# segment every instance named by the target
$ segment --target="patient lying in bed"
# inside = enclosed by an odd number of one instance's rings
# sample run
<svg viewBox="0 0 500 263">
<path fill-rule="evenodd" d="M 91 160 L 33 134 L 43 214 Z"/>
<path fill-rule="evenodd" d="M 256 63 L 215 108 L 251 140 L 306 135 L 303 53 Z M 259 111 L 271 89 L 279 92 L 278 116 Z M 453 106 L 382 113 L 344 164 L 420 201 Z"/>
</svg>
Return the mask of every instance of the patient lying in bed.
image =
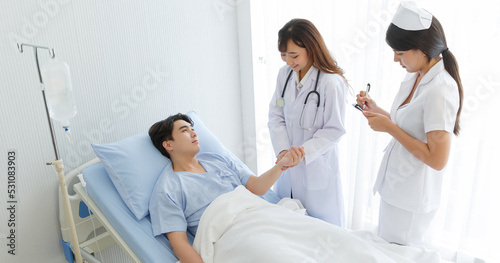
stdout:
<svg viewBox="0 0 500 263">
<path fill-rule="evenodd" d="M 262 195 L 266 193 L 279 177 L 284 170 L 294 167 L 302 160 L 305 154 L 303 147 L 292 147 L 286 155 L 270 170 L 258 177 L 254 176 L 248 168 L 242 166 L 223 156 L 213 153 L 205 153 L 197 155 L 200 149 L 197 135 L 193 128 L 193 123 L 187 115 L 177 114 L 155 124 L 149 129 L 149 134 L 154 145 L 161 153 L 172 160 L 173 172 L 163 174 L 158 180 L 154 189 L 150 203 L 150 212 L 154 235 L 166 234 L 176 256 L 183 262 L 202 262 L 199 255 L 188 242 L 186 231 L 196 235 L 197 229 L 201 216 L 212 201 L 221 195 L 232 191 L 239 186 L 245 186 L 248 190 L 257 195 Z"/>
<path fill-rule="evenodd" d="M 257 196 L 262 195 L 272 186 L 283 170 L 288 169 L 298 164 L 305 154 L 302 148 L 292 147 L 288 155 L 270 170 L 259 177 L 255 177 L 242 163 L 224 154 L 206 153 L 195 155 L 199 152 L 198 138 L 193 129 L 191 120 L 184 115 L 175 115 L 171 118 L 157 123 L 150 128 L 150 137 L 157 149 L 172 160 L 173 170 L 165 169 L 157 182 L 150 203 L 150 215 L 154 236 L 166 234 L 176 256 L 183 262 L 236 262 L 240 263 L 267 262 L 279 263 L 298 262 L 332 262 L 355 263 L 359 262 L 388 263 L 392 262 L 405 263 L 413 262 L 430 263 L 439 262 L 439 254 L 422 248 L 402 246 L 387 243 L 372 233 L 364 231 L 349 231 L 271 203 Z M 187 231 L 195 235 L 193 246 L 188 242 Z"/>
</svg>

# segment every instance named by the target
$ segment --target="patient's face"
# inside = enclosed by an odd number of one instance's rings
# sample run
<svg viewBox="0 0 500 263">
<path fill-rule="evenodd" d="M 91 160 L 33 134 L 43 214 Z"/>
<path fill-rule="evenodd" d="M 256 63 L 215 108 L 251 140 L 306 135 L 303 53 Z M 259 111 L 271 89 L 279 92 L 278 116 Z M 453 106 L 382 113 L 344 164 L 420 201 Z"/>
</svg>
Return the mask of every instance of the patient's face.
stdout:
<svg viewBox="0 0 500 263">
<path fill-rule="evenodd" d="M 173 154 L 185 154 L 194 155 L 199 152 L 200 148 L 199 146 L 198 137 L 191 124 L 183 120 L 178 120 L 174 122 L 172 134 L 173 140 L 168 141 L 172 149 Z"/>
</svg>

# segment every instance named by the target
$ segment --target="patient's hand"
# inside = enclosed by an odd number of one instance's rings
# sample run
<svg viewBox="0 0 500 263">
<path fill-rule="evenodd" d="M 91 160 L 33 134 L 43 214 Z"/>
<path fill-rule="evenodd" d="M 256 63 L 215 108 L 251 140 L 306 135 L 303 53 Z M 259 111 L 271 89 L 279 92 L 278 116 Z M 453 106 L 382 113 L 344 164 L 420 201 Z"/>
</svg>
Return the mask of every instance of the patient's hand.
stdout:
<svg viewBox="0 0 500 263">
<path fill-rule="evenodd" d="M 283 157 L 287 152 L 288 154 L 288 150 L 282 150 L 279 154 L 276 161 L 275 162 L 276 165 Z"/>
<path fill-rule="evenodd" d="M 250 176 L 245 186 L 249 190 L 253 193 L 257 195 L 263 195 L 267 192 L 280 176 L 284 170 L 295 166 L 302 160 L 305 155 L 304 147 L 298 147 L 292 146 L 288 151 L 278 162 L 278 163 L 269 170 L 259 176 Z"/>
<path fill-rule="evenodd" d="M 295 166 L 304 158 L 305 154 L 304 147 L 302 146 L 297 147 L 293 146 L 292 146 L 284 156 L 279 160 L 277 164 L 281 166 L 281 170 L 283 171 L 287 170 L 287 169 Z"/>
</svg>

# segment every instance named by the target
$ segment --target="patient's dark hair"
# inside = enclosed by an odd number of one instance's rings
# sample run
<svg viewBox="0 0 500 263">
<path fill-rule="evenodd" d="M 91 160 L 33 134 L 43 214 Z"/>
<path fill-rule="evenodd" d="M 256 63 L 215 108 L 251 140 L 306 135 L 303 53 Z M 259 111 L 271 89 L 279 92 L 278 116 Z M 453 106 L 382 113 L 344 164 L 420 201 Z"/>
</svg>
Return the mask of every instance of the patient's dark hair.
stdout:
<svg viewBox="0 0 500 263">
<path fill-rule="evenodd" d="M 165 156 L 170 159 L 170 156 L 166 150 L 163 146 L 163 142 L 167 140 L 173 140 L 172 134 L 174 122 L 178 120 L 183 120 L 189 123 L 193 126 L 193 122 L 190 117 L 184 114 L 178 113 L 170 116 L 164 120 L 157 122 L 150 127 L 149 131 L 149 135 L 151 139 L 154 146 Z"/>
<path fill-rule="evenodd" d="M 453 134 L 458 135 L 460 131 L 460 120 L 463 98 L 463 89 L 459 72 L 458 64 L 454 55 L 448 48 L 443 28 L 438 19 L 433 16 L 430 28 L 424 30 L 410 31 L 402 29 L 391 23 L 386 33 L 386 41 L 389 46 L 396 51 L 421 50 L 427 57 L 429 63 L 432 57 L 433 58 L 439 57 L 440 53 L 442 55 L 444 66 L 446 70 L 453 78 L 457 83 L 460 101 Z"/>
</svg>

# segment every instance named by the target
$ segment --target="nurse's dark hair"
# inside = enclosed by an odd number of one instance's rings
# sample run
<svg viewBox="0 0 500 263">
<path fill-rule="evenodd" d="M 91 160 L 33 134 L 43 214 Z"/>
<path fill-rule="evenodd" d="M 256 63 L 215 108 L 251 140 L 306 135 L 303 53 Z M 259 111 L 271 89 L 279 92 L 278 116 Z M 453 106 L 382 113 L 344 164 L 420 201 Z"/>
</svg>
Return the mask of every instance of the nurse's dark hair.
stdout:
<svg viewBox="0 0 500 263">
<path fill-rule="evenodd" d="M 458 64 L 454 55 L 448 48 L 443 28 L 437 18 L 433 16 L 430 28 L 424 30 L 412 31 L 404 30 L 391 23 L 386 33 L 386 42 L 394 51 L 421 50 L 427 57 L 430 63 L 431 58 L 435 58 L 442 54 L 445 69 L 453 78 L 456 82 L 458 87 L 460 102 L 453 133 L 458 136 L 460 129 L 460 117 L 462 108 L 463 96 L 463 89 L 459 72 Z"/>
<path fill-rule="evenodd" d="M 288 42 L 291 40 L 298 46 L 306 49 L 309 57 L 313 62 L 313 66 L 326 73 L 336 73 L 343 77 L 344 72 L 330 54 L 318 29 L 309 20 L 303 19 L 292 19 L 281 28 L 278 33 L 278 50 L 281 52 L 286 52 Z"/>
<path fill-rule="evenodd" d="M 193 126 L 193 122 L 190 117 L 184 114 L 178 113 L 179 114 L 172 115 L 165 119 L 166 120 L 159 121 L 152 125 L 149 130 L 149 135 L 152 142 L 155 147 L 165 156 L 170 159 L 170 155 L 163 146 L 163 142 L 167 140 L 173 140 L 172 134 L 174 122 L 178 120 L 183 120 L 189 123 Z"/>
</svg>

